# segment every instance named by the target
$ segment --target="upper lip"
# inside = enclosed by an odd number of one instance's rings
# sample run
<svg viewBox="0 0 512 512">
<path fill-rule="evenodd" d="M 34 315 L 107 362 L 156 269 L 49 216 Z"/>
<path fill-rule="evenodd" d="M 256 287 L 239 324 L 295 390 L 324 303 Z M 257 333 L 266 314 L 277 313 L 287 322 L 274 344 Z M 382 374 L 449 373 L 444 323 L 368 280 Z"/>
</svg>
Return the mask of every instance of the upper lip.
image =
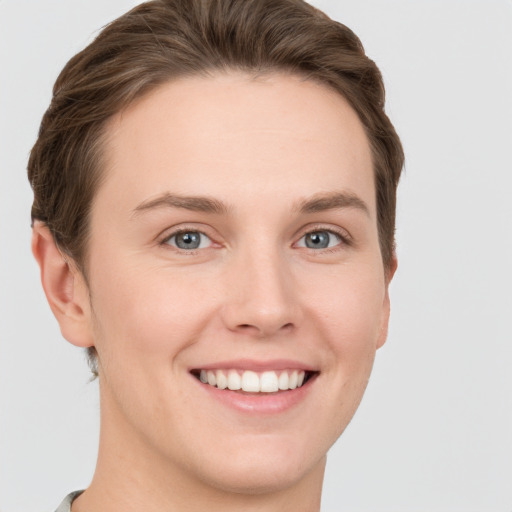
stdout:
<svg viewBox="0 0 512 512">
<path fill-rule="evenodd" d="M 262 372 L 267 370 L 272 371 L 276 371 L 290 369 L 296 369 L 311 372 L 317 372 L 318 368 L 300 361 L 289 359 L 274 359 L 265 361 L 261 360 L 241 359 L 237 359 L 235 360 L 229 360 L 219 361 L 198 366 L 191 367 L 189 371 L 198 370 L 235 369 L 252 371 L 257 372 Z"/>
</svg>

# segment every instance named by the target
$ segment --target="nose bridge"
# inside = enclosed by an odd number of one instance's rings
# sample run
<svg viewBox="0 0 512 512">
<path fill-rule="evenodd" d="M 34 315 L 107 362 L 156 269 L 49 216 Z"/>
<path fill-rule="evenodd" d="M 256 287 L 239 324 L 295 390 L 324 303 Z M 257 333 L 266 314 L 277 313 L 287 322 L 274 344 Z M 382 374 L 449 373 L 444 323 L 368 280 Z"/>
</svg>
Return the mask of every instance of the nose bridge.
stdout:
<svg viewBox="0 0 512 512">
<path fill-rule="evenodd" d="M 287 259 L 277 244 L 268 243 L 268 239 L 265 243 L 258 243 L 234 256 L 234 264 L 225 306 L 225 320 L 230 329 L 261 336 L 267 336 L 286 328 L 296 325 L 298 321 L 298 309 L 296 299 L 294 295 L 293 277 Z"/>
</svg>

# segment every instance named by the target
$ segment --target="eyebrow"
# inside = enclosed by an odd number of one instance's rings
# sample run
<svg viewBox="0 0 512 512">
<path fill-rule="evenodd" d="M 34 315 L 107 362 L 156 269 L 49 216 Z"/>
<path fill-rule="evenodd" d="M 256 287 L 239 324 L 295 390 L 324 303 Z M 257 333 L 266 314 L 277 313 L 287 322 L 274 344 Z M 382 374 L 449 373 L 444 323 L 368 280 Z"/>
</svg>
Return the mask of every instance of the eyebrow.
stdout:
<svg viewBox="0 0 512 512">
<path fill-rule="evenodd" d="M 354 208 L 363 211 L 368 216 L 370 216 L 369 208 L 365 202 L 355 194 L 344 192 L 332 192 L 330 193 L 322 193 L 316 194 L 312 197 L 306 200 L 302 200 L 297 204 L 296 209 L 301 213 L 315 213 L 335 209 Z"/>
<path fill-rule="evenodd" d="M 141 203 L 133 210 L 132 215 L 136 215 L 142 212 L 165 207 L 178 208 L 199 212 L 218 214 L 226 214 L 229 208 L 222 202 L 216 199 L 204 196 L 183 196 L 169 193 L 165 193 L 153 199 Z"/>
<path fill-rule="evenodd" d="M 142 202 L 132 211 L 132 216 L 135 216 L 142 212 L 166 207 L 169 208 L 179 208 L 199 212 L 217 214 L 219 215 L 227 213 L 229 209 L 227 205 L 221 201 L 207 196 L 183 196 L 169 193 L 165 193 L 155 198 Z M 363 211 L 369 217 L 369 209 L 366 203 L 355 194 L 343 192 L 333 192 L 329 193 L 319 193 L 309 198 L 300 201 L 292 208 L 302 214 L 315 213 L 336 209 L 353 208 Z"/>
</svg>

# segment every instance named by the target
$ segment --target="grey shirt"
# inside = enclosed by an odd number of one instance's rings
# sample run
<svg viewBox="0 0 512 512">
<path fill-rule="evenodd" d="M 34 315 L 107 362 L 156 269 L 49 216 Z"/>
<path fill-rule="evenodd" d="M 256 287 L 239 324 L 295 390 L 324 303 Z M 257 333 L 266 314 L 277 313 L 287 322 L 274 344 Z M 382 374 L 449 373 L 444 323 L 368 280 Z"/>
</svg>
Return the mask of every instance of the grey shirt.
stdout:
<svg viewBox="0 0 512 512">
<path fill-rule="evenodd" d="M 74 499 L 80 495 L 83 491 L 77 491 L 70 493 L 62 502 L 56 510 L 55 512 L 71 512 L 71 505 Z"/>
</svg>

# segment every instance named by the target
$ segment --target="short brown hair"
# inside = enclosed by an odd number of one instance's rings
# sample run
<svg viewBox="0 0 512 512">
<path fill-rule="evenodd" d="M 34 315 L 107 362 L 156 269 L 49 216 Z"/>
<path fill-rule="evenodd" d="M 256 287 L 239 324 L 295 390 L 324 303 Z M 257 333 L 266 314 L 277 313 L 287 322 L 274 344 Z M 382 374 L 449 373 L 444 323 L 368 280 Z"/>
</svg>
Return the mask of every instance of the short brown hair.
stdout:
<svg viewBox="0 0 512 512">
<path fill-rule="evenodd" d="M 380 248 L 385 268 L 389 269 L 393 257 L 396 201 L 396 190 L 404 159 L 401 143 L 384 110 L 384 88 L 381 75 L 375 63 L 366 56 L 361 42 L 352 31 L 302 0 L 152 0 L 138 6 L 106 26 L 92 43 L 68 62 L 55 83 L 52 101 L 42 120 L 38 138 L 29 158 L 28 175 L 35 194 L 31 217 L 47 224 L 58 246 L 74 260 L 85 276 L 90 207 L 101 178 L 102 143 L 107 120 L 133 101 L 162 84 L 179 77 L 202 75 L 218 70 L 240 70 L 254 73 L 289 72 L 331 87 L 345 97 L 357 113 L 364 126 L 373 155 Z"/>
</svg>

